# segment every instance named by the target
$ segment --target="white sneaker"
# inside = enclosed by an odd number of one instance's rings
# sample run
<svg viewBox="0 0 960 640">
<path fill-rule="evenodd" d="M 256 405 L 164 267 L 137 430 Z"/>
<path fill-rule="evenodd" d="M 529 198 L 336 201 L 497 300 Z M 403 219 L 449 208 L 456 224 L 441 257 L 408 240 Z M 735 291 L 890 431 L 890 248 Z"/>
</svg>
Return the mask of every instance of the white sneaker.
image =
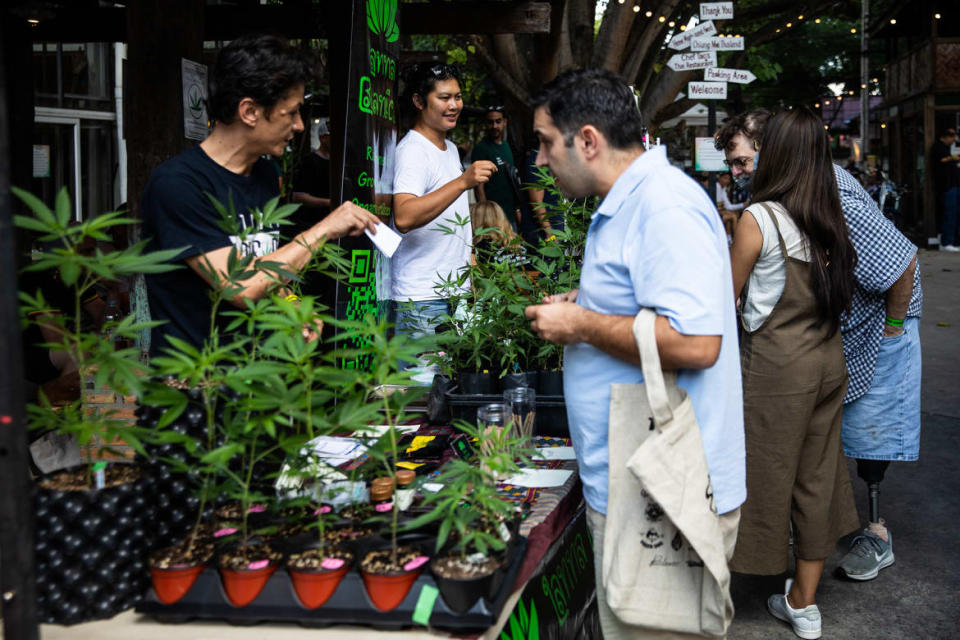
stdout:
<svg viewBox="0 0 960 640">
<path fill-rule="evenodd" d="M 788 594 L 793 582 L 791 578 L 786 581 L 784 594 L 776 594 L 769 597 L 767 603 L 768 610 L 773 616 L 791 625 L 794 632 L 798 637 L 808 640 L 813 640 L 821 638 L 822 632 L 821 616 L 817 605 L 811 605 L 801 609 L 793 609 L 787 601 L 786 594 Z"/>
<path fill-rule="evenodd" d="M 960 247 L 953 245 L 941 245 L 940 248 L 941 251 L 954 252 L 960 252 Z"/>
</svg>

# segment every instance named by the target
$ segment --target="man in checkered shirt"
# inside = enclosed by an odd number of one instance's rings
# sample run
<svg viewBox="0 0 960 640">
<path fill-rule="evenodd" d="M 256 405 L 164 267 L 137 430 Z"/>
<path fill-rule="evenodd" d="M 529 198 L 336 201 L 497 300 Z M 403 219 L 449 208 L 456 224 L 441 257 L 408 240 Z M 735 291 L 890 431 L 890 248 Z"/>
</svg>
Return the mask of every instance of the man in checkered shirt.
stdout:
<svg viewBox="0 0 960 640">
<path fill-rule="evenodd" d="M 845 456 L 856 459 L 858 475 L 868 483 L 870 498 L 870 521 L 861 535 L 857 535 L 839 567 L 848 578 L 868 581 L 893 562 L 892 537 L 879 515 L 879 485 L 891 460 L 912 461 L 918 458 L 920 427 L 921 351 L 919 336 L 922 294 L 916 248 L 880 211 L 858 181 L 838 165 L 834 167 L 842 208 L 858 259 L 854 273 L 856 284 L 849 313 L 844 317 L 841 328 L 843 345 L 850 382 L 844 401 L 842 436 Z M 756 164 L 763 129 L 771 113 L 757 109 L 729 119 L 715 136 L 716 149 L 723 151 L 737 185 L 748 189 Z"/>
</svg>

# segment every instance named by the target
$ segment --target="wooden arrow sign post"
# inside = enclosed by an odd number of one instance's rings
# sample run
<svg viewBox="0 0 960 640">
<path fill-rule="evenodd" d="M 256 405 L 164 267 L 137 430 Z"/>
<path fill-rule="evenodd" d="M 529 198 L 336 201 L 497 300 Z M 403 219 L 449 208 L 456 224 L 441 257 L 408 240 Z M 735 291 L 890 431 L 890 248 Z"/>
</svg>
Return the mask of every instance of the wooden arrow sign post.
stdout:
<svg viewBox="0 0 960 640">
<path fill-rule="evenodd" d="M 717 56 L 715 51 L 708 52 L 702 52 L 682 53 L 673 55 L 667 62 L 667 66 L 674 71 L 681 71 L 705 69 L 717 66 Z"/>
<path fill-rule="evenodd" d="M 705 68 L 704 80 L 709 81 L 714 81 L 733 82 L 739 84 L 748 84 L 754 81 L 756 77 L 753 73 L 748 70 L 725 68 Z"/>
</svg>

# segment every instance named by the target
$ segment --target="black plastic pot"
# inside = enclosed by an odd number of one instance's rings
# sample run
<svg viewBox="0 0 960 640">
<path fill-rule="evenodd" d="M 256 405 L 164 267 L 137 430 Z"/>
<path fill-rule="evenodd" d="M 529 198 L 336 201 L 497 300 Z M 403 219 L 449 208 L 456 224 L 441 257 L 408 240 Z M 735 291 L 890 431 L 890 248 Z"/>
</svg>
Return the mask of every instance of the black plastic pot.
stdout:
<svg viewBox="0 0 960 640">
<path fill-rule="evenodd" d="M 58 491 L 35 486 L 34 503 L 36 522 L 35 544 L 37 609 L 39 620 L 46 623 L 70 624 L 111 617 L 138 604 L 151 584 L 147 568 L 149 504 L 142 475 L 136 482 L 97 490 Z"/>
<path fill-rule="evenodd" d="M 538 395 L 563 396 L 563 372 L 558 370 L 542 370 L 537 372 L 538 376 L 536 391 Z"/>
<path fill-rule="evenodd" d="M 466 395 L 485 395 L 495 393 L 496 389 L 495 382 L 493 374 L 464 371 L 458 372 L 458 385 L 460 393 Z"/>
<path fill-rule="evenodd" d="M 500 392 L 510 389 L 526 387 L 537 389 L 538 371 L 525 371 L 516 373 L 508 374 L 500 379 Z"/>
<path fill-rule="evenodd" d="M 459 579 L 445 577 L 436 571 L 434 563 L 438 560 L 435 559 L 431 564 L 431 572 L 446 606 L 455 613 L 461 614 L 471 609 L 481 597 L 488 597 L 491 592 L 491 584 L 495 575 L 503 565 L 492 573 L 484 576 L 468 579 Z"/>
</svg>

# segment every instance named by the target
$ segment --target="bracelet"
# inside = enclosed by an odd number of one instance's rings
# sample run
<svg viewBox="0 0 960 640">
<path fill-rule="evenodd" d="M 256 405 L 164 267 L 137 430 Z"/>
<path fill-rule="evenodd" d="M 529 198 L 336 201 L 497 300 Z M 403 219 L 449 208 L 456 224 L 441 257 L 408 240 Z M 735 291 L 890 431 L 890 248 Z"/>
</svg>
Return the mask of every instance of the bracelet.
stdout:
<svg viewBox="0 0 960 640">
<path fill-rule="evenodd" d="M 298 302 L 301 298 L 295 294 L 288 294 L 284 299 L 289 302 Z"/>
<path fill-rule="evenodd" d="M 898 327 L 902 327 L 904 324 L 904 319 L 897 319 L 887 316 L 885 320 L 885 324 L 891 326 Z"/>
</svg>

